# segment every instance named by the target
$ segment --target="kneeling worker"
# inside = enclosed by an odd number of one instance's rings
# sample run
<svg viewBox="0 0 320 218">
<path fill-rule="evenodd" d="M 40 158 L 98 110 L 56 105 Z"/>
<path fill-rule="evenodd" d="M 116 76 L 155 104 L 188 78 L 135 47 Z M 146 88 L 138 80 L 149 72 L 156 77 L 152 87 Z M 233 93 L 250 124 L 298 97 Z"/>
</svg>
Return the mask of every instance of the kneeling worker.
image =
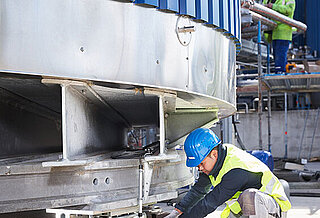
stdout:
<svg viewBox="0 0 320 218">
<path fill-rule="evenodd" d="M 288 199 L 281 184 L 275 175 L 269 169 L 265 164 L 253 156 L 231 144 L 221 144 L 221 140 L 209 129 L 199 128 L 190 133 L 184 144 L 184 148 L 187 158 L 186 165 L 189 167 L 197 167 L 201 172 L 198 181 L 190 190 L 180 202 L 176 204 L 175 209 L 166 218 L 184 217 L 197 218 L 205 217 L 208 214 L 216 210 L 216 208 L 224 203 L 227 205 L 220 217 L 231 217 L 236 214 L 236 218 L 240 215 L 247 216 L 254 218 L 281 217 L 286 217 L 286 212 L 291 208 L 291 204 Z M 215 187 L 210 192 L 211 186 Z"/>
</svg>

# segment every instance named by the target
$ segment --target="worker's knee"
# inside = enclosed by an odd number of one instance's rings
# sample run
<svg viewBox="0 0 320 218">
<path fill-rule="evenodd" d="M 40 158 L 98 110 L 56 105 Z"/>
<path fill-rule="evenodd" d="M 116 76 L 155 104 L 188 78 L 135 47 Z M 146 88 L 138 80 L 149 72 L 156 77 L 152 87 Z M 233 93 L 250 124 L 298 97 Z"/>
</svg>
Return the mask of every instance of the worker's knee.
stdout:
<svg viewBox="0 0 320 218">
<path fill-rule="evenodd" d="M 250 215 L 255 215 L 255 203 L 256 193 L 259 191 L 256 189 L 245 189 L 247 190 L 243 191 L 241 195 L 239 196 L 238 201 L 240 205 L 243 215 L 249 216 Z"/>
<path fill-rule="evenodd" d="M 241 194 L 238 199 L 238 201 L 240 205 L 246 202 L 249 202 L 254 204 L 254 200 L 256 192 L 258 192 L 258 190 L 256 189 L 250 188 L 252 189 L 247 189 L 241 193 Z"/>
<path fill-rule="evenodd" d="M 269 215 L 267 214 L 272 214 L 276 217 L 277 216 L 275 215 L 280 216 L 280 208 L 276 201 L 269 195 L 259 191 L 260 190 L 254 189 L 247 189 L 239 196 L 238 201 L 240 205 L 242 212 L 242 214 L 246 216 L 255 215 L 259 214 L 259 217 L 266 217 Z"/>
</svg>

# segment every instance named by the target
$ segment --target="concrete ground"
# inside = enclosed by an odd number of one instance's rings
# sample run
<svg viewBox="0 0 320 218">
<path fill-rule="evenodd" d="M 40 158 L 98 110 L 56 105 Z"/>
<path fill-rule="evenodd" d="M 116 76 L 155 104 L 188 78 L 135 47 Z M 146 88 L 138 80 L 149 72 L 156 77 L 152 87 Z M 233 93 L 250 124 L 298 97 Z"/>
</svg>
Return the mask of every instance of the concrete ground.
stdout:
<svg viewBox="0 0 320 218">
<path fill-rule="evenodd" d="M 296 197 L 290 196 L 290 200 L 292 204 L 292 209 L 289 210 L 287 218 L 320 218 L 320 197 Z M 224 207 L 221 206 L 214 212 L 206 216 L 206 218 L 220 218 L 220 215 Z M 161 207 L 163 211 L 169 212 L 174 208 L 169 206 L 163 203 L 159 203 L 161 204 L 156 204 Z"/>
<path fill-rule="evenodd" d="M 292 204 L 292 208 L 293 209 L 289 210 L 287 218 L 320 218 L 320 197 L 290 197 L 290 200 Z M 219 207 L 216 211 L 209 215 L 205 217 L 207 218 L 220 218 L 220 215 L 223 209 L 223 207 Z"/>
</svg>

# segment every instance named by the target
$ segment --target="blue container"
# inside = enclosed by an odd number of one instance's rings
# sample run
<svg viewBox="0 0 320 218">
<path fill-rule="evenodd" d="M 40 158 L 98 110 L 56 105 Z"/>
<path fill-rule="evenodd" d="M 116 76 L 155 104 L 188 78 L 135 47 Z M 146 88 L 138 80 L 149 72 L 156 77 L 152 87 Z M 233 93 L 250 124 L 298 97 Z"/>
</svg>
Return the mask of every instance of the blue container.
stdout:
<svg viewBox="0 0 320 218">
<path fill-rule="evenodd" d="M 196 0 L 196 19 L 201 20 L 205 21 L 203 22 L 208 22 L 208 0 Z"/>
<path fill-rule="evenodd" d="M 249 153 L 254 156 L 268 166 L 271 171 L 273 171 L 274 167 L 274 161 L 271 153 L 266 151 L 258 150 L 255 150 L 251 151 L 246 151 Z"/>
<path fill-rule="evenodd" d="M 219 0 L 220 14 L 219 25 L 219 29 L 221 29 L 228 32 L 229 30 L 229 23 L 228 19 L 229 15 L 228 16 L 229 11 L 228 6 L 229 8 L 228 4 L 228 0 Z"/>
<path fill-rule="evenodd" d="M 219 1 L 215 0 L 208 0 L 208 23 L 206 24 L 217 26 L 215 27 L 219 27 L 220 23 L 219 21 L 220 17 L 220 14 Z"/>
<path fill-rule="evenodd" d="M 143 4 L 152 6 L 157 7 L 159 7 L 159 3 L 158 0 L 137 0 L 133 3 L 139 4 Z"/>
<path fill-rule="evenodd" d="M 159 3 L 160 3 L 159 8 L 160 9 L 167 10 L 175 12 L 179 12 L 179 0 L 160 0 Z"/>
<path fill-rule="evenodd" d="M 297 47 L 300 46 L 307 45 L 311 48 L 311 52 L 315 51 L 316 50 L 318 54 L 317 56 L 320 57 L 320 39 L 319 35 L 320 29 L 320 12 L 319 14 L 320 8 L 320 1 L 318 0 L 296 0 L 296 7 L 294 17 L 294 19 L 300 21 L 304 23 L 308 26 L 307 30 L 305 34 L 302 34 L 296 37 L 294 37 L 293 42 Z"/>
<path fill-rule="evenodd" d="M 179 1 L 179 5 L 180 11 L 179 9 L 179 14 L 186 15 L 190 15 L 188 16 L 194 17 L 196 16 L 195 5 L 195 0 L 181 0 Z"/>
</svg>

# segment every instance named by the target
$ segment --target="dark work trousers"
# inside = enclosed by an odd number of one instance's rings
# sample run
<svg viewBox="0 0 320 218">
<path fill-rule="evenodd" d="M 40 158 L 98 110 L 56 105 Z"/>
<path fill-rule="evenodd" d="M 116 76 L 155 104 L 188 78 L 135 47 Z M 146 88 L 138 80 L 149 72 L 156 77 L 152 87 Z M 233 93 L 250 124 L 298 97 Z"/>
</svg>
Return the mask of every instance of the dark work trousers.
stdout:
<svg viewBox="0 0 320 218">
<path fill-rule="evenodd" d="M 273 47 L 273 53 L 274 57 L 275 65 L 276 72 L 286 72 L 287 56 L 287 54 L 290 42 L 289 40 L 274 40 L 272 41 Z"/>
<path fill-rule="evenodd" d="M 286 218 L 286 212 L 281 212 L 280 207 L 273 197 L 267 194 L 259 191 L 259 190 L 251 188 L 252 189 L 247 189 L 239 196 L 238 201 L 242 210 L 242 216 L 236 215 L 235 215 L 231 213 L 229 217 L 232 218 L 234 217 L 239 218 L 281 218 Z"/>
</svg>

